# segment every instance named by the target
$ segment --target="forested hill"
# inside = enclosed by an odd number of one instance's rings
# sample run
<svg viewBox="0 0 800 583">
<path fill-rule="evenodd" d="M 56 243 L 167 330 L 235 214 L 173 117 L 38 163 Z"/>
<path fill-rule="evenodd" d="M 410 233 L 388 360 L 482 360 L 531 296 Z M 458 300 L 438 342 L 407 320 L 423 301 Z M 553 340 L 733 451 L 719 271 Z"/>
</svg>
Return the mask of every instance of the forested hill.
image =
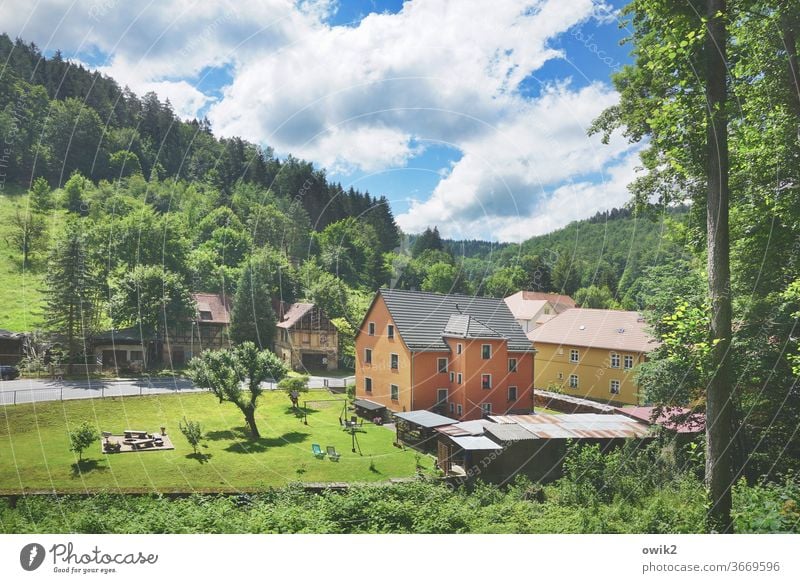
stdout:
<svg viewBox="0 0 800 583">
<path fill-rule="evenodd" d="M 386 199 L 350 189 L 345 191 L 340 184 L 328 182 L 324 171 L 314 168 L 311 163 L 291 157 L 280 161 L 270 148 L 263 148 L 236 137 L 228 139 L 215 138 L 207 119 L 184 121 L 176 116 L 168 100 L 162 103 L 154 92 L 138 97 L 127 87 L 121 88 L 115 80 L 65 60 L 59 52 L 46 59 L 36 46 L 0 33 L 0 135 L 4 136 L 8 147 L 3 159 L 3 170 L 7 182 L 27 189 L 36 177 L 44 177 L 52 187 L 61 187 L 75 171 L 94 181 L 118 179 L 140 173 L 147 178 L 174 178 L 207 184 L 221 193 L 221 204 L 229 203 L 236 183 L 241 182 L 267 188 L 277 196 L 300 200 L 314 230 L 321 231 L 330 224 L 347 217 L 363 216 L 363 220 L 372 225 L 388 250 L 398 246 L 398 232 Z"/>
</svg>

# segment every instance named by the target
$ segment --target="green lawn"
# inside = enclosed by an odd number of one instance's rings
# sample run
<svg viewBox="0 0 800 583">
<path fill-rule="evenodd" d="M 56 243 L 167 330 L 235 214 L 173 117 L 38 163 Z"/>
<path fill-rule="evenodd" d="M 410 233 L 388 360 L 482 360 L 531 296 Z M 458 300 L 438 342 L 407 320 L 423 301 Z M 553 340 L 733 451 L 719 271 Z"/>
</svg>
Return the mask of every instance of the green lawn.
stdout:
<svg viewBox="0 0 800 583">
<path fill-rule="evenodd" d="M 296 417 L 285 394 L 275 392 L 262 395 L 257 416 L 262 439 L 252 441 L 245 432 L 243 418 L 236 407 L 229 403 L 220 404 L 210 393 L 114 398 L 0 407 L 0 493 L 40 490 L 65 492 L 106 491 L 176 491 L 257 490 L 294 482 L 378 481 L 415 475 L 416 452 L 393 447 L 394 434 L 388 429 L 365 423 L 364 432 L 356 434 L 363 455 L 351 452 L 351 436 L 339 428 L 342 402 L 309 403 L 308 426 Z M 120 434 L 126 429 L 156 430 L 164 424 L 177 449 L 170 451 L 146 451 L 106 455 L 101 453 L 99 441 L 86 454 L 81 472 L 75 471 L 76 455 L 69 451 L 68 428 L 88 420 L 100 430 Z M 200 421 L 207 437 L 201 450 L 207 460 L 199 461 L 178 429 L 178 422 L 184 417 Z M 340 462 L 313 458 L 311 443 L 334 445 L 341 454 Z M 332 399 L 327 391 L 311 391 L 306 399 Z M 432 468 L 432 458 L 421 455 L 420 463 L 427 469 Z"/>
</svg>

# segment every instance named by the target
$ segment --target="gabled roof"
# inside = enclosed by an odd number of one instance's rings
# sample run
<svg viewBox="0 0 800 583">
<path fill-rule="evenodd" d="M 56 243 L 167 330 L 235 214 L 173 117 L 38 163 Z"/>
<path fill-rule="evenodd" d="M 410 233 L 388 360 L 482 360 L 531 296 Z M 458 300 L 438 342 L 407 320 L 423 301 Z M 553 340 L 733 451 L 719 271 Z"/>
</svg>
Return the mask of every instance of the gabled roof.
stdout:
<svg viewBox="0 0 800 583">
<path fill-rule="evenodd" d="M 636 352 L 648 352 L 658 347 L 658 343 L 649 333 L 643 318 L 637 312 L 612 310 L 575 308 L 567 310 L 528 333 L 527 337 L 534 343 L 543 343 L 570 346 L 577 346 Z"/>
<path fill-rule="evenodd" d="M 506 303 L 514 314 L 515 318 L 523 320 L 528 320 L 534 317 L 543 306 L 545 302 L 549 302 L 557 314 L 577 306 L 574 300 L 569 296 L 561 294 L 529 291 L 520 291 L 504 299 Z"/>
<path fill-rule="evenodd" d="M 230 312 L 229 303 L 226 297 L 221 294 L 211 293 L 204 293 L 193 293 L 192 296 L 196 304 L 197 320 L 204 323 L 223 324 L 230 324 Z M 202 312 L 208 312 L 212 315 L 210 319 L 200 317 Z"/>
<path fill-rule="evenodd" d="M 427 292 L 387 289 L 381 289 L 378 293 L 383 298 L 401 337 L 411 351 L 448 351 L 449 347 L 444 340 L 445 330 L 449 324 L 454 330 L 459 325 L 463 331 L 464 320 L 456 320 L 451 323 L 451 315 L 466 315 L 474 318 L 476 333 L 483 325 L 484 333 L 494 332 L 508 341 L 508 349 L 512 351 L 531 351 L 532 347 L 524 332 L 502 299 L 453 294 L 446 295 Z M 471 319 L 467 323 L 467 333 L 471 329 Z"/>
<path fill-rule="evenodd" d="M 450 317 L 443 331 L 443 335 L 447 336 L 463 338 L 502 338 L 502 335 L 492 329 L 477 319 L 467 314 L 453 314 Z"/>
<path fill-rule="evenodd" d="M 127 328 L 116 330 L 111 330 L 96 334 L 93 338 L 94 344 L 105 343 L 120 345 L 143 345 L 149 343 L 149 340 L 143 340 L 140 326 L 133 326 Z"/>
<path fill-rule="evenodd" d="M 314 308 L 314 303 L 294 303 L 289 306 L 285 312 L 281 321 L 276 326 L 280 328 L 290 328 L 305 315 Z"/>
</svg>

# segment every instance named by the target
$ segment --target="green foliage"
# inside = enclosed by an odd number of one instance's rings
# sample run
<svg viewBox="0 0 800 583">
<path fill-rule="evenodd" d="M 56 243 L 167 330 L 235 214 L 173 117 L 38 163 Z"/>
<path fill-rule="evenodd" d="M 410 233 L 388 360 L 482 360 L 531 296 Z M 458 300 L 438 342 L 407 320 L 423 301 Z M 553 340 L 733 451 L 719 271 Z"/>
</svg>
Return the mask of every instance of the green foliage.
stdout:
<svg viewBox="0 0 800 583">
<path fill-rule="evenodd" d="M 40 211 L 49 211 L 53 206 L 52 192 L 46 179 L 42 177 L 38 177 L 33 183 L 29 191 L 29 194 L 31 206 Z"/>
<path fill-rule="evenodd" d="M 298 375 L 296 376 L 287 376 L 280 380 L 278 384 L 278 389 L 282 390 L 288 395 L 294 392 L 301 393 L 308 393 L 308 385 L 309 379 L 308 375 Z"/>
<path fill-rule="evenodd" d="M 579 289 L 575 292 L 574 297 L 577 305 L 582 308 L 603 309 L 617 309 L 620 307 L 618 302 L 614 298 L 609 288 L 605 286 L 601 287 L 592 285 L 588 287 Z"/>
<path fill-rule="evenodd" d="M 100 437 L 95 427 L 87 422 L 84 422 L 69 432 L 70 450 L 78 454 L 79 462 L 82 461 L 82 453 L 91 446 L 94 442 L 98 441 Z"/>
<path fill-rule="evenodd" d="M 444 251 L 444 246 L 437 226 L 432 229 L 429 226 L 425 231 L 416 238 L 412 247 L 412 257 L 417 258 L 425 251 Z"/>
<path fill-rule="evenodd" d="M 20 209 L 16 209 L 8 229 L 6 239 L 7 244 L 13 249 L 20 252 L 22 256 L 22 261 L 21 265 L 24 270 L 29 267 L 29 259 L 30 255 L 44 246 L 46 231 L 46 225 L 43 217 L 32 212 L 20 211 Z"/>
<path fill-rule="evenodd" d="M 206 351 L 191 360 L 189 366 L 190 376 L 197 386 L 210 389 L 220 402 L 228 401 L 237 406 L 243 414 L 253 438 L 259 438 L 260 434 L 256 425 L 255 414 L 259 398 L 263 392 L 262 383 L 268 380 L 281 381 L 287 373 L 286 365 L 274 354 L 268 350 L 259 350 L 253 342 L 245 342 L 233 348 L 214 351 Z"/>
<path fill-rule="evenodd" d="M 197 455 L 199 446 L 204 436 L 200 422 L 191 420 L 187 420 L 185 416 L 179 424 L 179 429 L 193 449 L 193 453 Z"/>
</svg>

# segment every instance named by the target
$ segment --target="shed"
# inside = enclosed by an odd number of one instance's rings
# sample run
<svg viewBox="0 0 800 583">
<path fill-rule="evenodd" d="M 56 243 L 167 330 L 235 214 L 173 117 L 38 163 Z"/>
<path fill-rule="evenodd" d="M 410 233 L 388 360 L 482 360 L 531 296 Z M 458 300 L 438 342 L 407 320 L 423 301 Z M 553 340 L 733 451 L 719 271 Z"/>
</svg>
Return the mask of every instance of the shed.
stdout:
<svg viewBox="0 0 800 583">
<path fill-rule="evenodd" d="M 433 451 L 436 442 L 434 429 L 444 426 L 455 424 L 455 420 L 427 410 L 416 410 L 407 412 L 395 413 L 397 437 L 397 441 L 428 451 Z"/>
<path fill-rule="evenodd" d="M 365 399 L 357 399 L 353 401 L 356 414 L 362 417 L 371 419 L 377 417 L 381 417 L 385 414 L 386 408 L 384 405 Z"/>
</svg>

